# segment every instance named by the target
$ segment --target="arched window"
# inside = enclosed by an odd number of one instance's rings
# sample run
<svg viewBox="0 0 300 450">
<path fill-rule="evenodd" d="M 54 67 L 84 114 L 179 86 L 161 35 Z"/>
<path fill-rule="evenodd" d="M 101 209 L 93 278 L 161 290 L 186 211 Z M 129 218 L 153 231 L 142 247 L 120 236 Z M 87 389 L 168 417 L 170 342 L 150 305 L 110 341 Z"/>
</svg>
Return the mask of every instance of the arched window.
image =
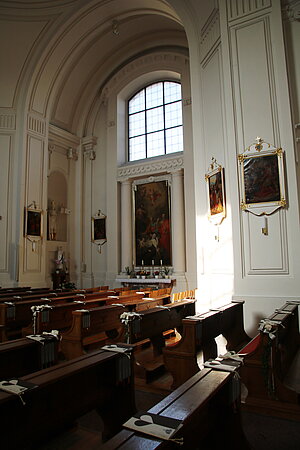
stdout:
<svg viewBox="0 0 300 450">
<path fill-rule="evenodd" d="M 169 81 L 160 81 L 145 87 L 134 95 L 128 102 L 128 160 L 133 161 L 183 151 L 183 132 L 181 83 Z"/>
</svg>

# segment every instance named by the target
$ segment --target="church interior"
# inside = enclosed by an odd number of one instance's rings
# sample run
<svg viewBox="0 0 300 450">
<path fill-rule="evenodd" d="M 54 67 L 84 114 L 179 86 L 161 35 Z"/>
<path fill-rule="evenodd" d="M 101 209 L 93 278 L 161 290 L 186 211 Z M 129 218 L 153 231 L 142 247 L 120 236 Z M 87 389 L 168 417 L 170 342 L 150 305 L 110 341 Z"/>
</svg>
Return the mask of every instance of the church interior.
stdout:
<svg viewBox="0 0 300 450">
<path fill-rule="evenodd" d="M 219 448 L 228 432 L 233 449 L 299 449 L 300 391 L 299 313 L 300 291 L 300 24 L 300 0 L 0 0 L 0 393 L 0 443 L 2 449 L 90 449 Z M 121 426 L 140 409 L 148 412 L 134 421 L 147 428 L 172 427 L 161 418 L 177 419 L 174 439 Z M 17 437 L 12 423 L 20 429 Z"/>
</svg>

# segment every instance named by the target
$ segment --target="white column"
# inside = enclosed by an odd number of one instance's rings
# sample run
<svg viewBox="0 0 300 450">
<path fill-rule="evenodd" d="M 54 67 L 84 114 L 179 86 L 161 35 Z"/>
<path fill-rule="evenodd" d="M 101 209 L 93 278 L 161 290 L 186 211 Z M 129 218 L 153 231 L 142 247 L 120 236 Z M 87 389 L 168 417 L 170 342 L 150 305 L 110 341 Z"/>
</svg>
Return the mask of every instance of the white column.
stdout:
<svg viewBox="0 0 300 450">
<path fill-rule="evenodd" d="M 92 137 L 90 138 L 86 138 L 83 143 L 84 154 L 83 163 L 83 243 L 82 254 L 81 271 L 82 287 L 93 287 L 94 285 L 93 263 L 92 254 L 91 231 L 91 218 L 94 213 L 92 207 L 93 209 L 93 165 L 96 155 L 94 148 L 96 142 L 96 138 Z"/>
<path fill-rule="evenodd" d="M 132 267 L 133 263 L 132 240 L 132 183 L 129 179 L 121 182 L 121 272 L 124 271 L 126 266 Z"/>
<path fill-rule="evenodd" d="M 185 229 L 184 206 L 183 177 L 183 172 L 184 171 L 180 170 L 172 173 L 172 200 L 171 204 L 172 224 L 172 240 L 173 268 L 174 274 L 184 274 L 186 266 L 185 241 Z"/>
</svg>

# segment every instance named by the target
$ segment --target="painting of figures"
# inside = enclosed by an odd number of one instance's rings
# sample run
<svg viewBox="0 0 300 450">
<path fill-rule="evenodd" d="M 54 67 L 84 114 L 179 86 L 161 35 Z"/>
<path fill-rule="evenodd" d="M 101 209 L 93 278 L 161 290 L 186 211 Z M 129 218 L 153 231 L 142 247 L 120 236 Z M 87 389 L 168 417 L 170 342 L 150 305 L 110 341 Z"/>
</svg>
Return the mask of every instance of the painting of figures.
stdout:
<svg viewBox="0 0 300 450">
<path fill-rule="evenodd" d="M 170 201 L 169 188 L 167 180 L 160 181 L 141 184 L 136 185 L 134 202 L 135 218 L 135 257 L 136 265 L 171 265 L 171 235 L 170 212 Z"/>
<path fill-rule="evenodd" d="M 279 171 L 278 158 L 277 154 L 269 154 L 271 155 L 258 156 L 246 158 L 244 160 L 244 178 L 245 204 L 276 202 L 280 201 L 281 197 Z"/>
<path fill-rule="evenodd" d="M 218 172 L 214 174 L 209 177 L 209 193 L 210 209 L 210 213 L 213 217 L 213 215 L 223 213 L 224 209 L 223 188 L 222 178 L 222 174 L 220 170 Z"/>
</svg>

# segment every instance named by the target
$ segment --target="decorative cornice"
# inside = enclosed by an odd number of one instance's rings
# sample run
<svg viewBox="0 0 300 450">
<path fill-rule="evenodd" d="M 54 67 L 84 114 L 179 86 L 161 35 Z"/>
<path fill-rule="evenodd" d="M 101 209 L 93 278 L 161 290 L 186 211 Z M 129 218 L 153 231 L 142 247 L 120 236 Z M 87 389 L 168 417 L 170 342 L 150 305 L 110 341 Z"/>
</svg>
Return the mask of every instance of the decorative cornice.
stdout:
<svg viewBox="0 0 300 450">
<path fill-rule="evenodd" d="M 49 142 L 59 145 L 66 150 L 67 150 L 71 147 L 72 148 L 78 147 L 80 143 L 80 138 L 77 136 L 69 132 L 51 124 L 49 126 Z"/>
<path fill-rule="evenodd" d="M 125 179 L 136 178 L 141 176 L 162 173 L 170 173 L 184 168 L 184 160 L 183 156 L 169 157 L 165 157 L 160 159 L 150 160 L 144 160 L 143 162 L 133 163 L 129 163 L 117 169 L 117 180 L 122 181 Z"/>
<path fill-rule="evenodd" d="M 130 75 L 136 71 L 139 70 L 145 71 L 145 68 L 150 71 L 149 67 L 155 66 L 157 71 L 157 67 L 159 67 L 163 70 L 171 70 L 175 72 L 181 73 L 183 67 L 187 58 L 185 55 L 181 55 L 177 53 L 164 51 L 166 52 L 159 52 L 151 54 L 144 55 L 136 59 L 128 64 L 115 74 L 107 83 L 103 89 L 101 95 L 101 103 L 106 106 L 111 93 L 116 87 L 120 81 L 124 80 L 126 76 Z"/>
<path fill-rule="evenodd" d="M 2 129 L 11 130 L 15 130 L 16 128 L 16 116 L 15 114 L 7 113 L 0 113 L 0 128 Z"/>
<path fill-rule="evenodd" d="M 45 137 L 46 135 L 46 122 L 45 118 L 39 117 L 36 116 L 32 114 L 28 114 L 27 127 L 28 131 L 38 135 L 41 136 Z"/>
<path fill-rule="evenodd" d="M 227 8 L 228 20 L 229 22 L 263 10 L 272 6 L 272 0 L 262 0 L 258 1 L 248 0 L 227 0 Z"/>
<path fill-rule="evenodd" d="M 300 0 L 296 0 L 292 1 L 283 7 L 283 9 L 284 19 L 292 22 L 295 21 L 300 21 Z"/>
</svg>

